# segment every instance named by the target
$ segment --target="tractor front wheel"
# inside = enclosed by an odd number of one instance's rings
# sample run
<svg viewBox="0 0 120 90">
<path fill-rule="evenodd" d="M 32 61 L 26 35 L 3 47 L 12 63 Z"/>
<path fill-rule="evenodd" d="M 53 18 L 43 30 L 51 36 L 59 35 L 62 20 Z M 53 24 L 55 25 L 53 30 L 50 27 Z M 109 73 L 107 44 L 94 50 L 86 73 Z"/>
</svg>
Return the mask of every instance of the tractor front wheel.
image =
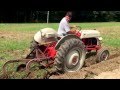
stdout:
<svg viewBox="0 0 120 90">
<path fill-rule="evenodd" d="M 97 55 L 97 59 L 96 57 L 98 63 L 99 62 L 100 62 L 108 59 L 109 55 L 109 51 L 107 49 L 103 48 L 102 47 L 99 51 L 98 49 Z"/>
</svg>

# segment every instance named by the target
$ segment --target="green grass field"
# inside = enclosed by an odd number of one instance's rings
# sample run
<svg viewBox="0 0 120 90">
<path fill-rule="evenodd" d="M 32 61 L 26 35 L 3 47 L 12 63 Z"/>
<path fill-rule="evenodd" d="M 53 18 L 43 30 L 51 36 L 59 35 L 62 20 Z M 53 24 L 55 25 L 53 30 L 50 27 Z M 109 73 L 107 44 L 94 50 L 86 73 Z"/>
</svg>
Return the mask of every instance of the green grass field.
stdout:
<svg viewBox="0 0 120 90">
<path fill-rule="evenodd" d="M 50 27 L 56 30 L 57 30 L 58 27 L 58 23 L 52 23 L 48 24 L 42 23 L 44 24 L 40 23 L 33 23 L 21 24 L 23 23 L 18 24 L 14 23 L 16 24 L 2 23 L 4 24 L 0 24 L 0 59 L 5 59 L 5 60 L 9 59 L 20 58 L 24 53 L 26 49 L 29 49 L 30 41 L 31 41 L 33 37 L 36 32 L 43 28 Z M 101 33 L 102 38 L 103 36 L 103 41 L 106 46 L 116 47 L 114 48 L 120 47 L 120 23 L 118 22 L 108 22 L 102 23 L 104 22 L 100 23 L 96 22 L 97 23 L 69 23 L 72 25 L 76 25 L 82 27 L 82 29 L 96 29 L 100 31 Z"/>
<path fill-rule="evenodd" d="M 50 24 L 42 23 L 18 23 L 20 24 L 15 23 L 11 24 L 7 23 L 1 23 L 0 26 L 0 61 L 0 67 L 2 67 L 2 66 L 7 60 L 14 59 L 22 58 L 25 54 L 26 55 L 29 50 L 30 43 L 33 38 L 34 34 L 38 31 L 43 28 L 49 27 L 54 29 L 57 30 L 59 23 L 48 23 Z M 95 29 L 101 32 L 101 36 L 103 37 L 103 42 L 104 46 L 108 47 L 111 52 L 116 50 L 120 50 L 120 22 L 103 22 L 97 23 L 99 22 L 96 22 L 92 23 L 70 23 L 70 25 L 75 25 L 79 26 L 83 29 Z"/>
</svg>

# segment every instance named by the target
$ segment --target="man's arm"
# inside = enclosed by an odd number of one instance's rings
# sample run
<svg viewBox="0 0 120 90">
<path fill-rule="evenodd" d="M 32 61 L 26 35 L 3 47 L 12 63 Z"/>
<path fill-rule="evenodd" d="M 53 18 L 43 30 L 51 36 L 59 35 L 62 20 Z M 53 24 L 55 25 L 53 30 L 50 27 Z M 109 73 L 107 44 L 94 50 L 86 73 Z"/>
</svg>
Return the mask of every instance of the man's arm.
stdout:
<svg viewBox="0 0 120 90">
<path fill-rule="evenodd" d="M 78 26 L 73 25 L 69 27 L 71 28 L 70 29 L 76 28 Z"/>
<path fill-rule="evenodd" d="M 70 26 L 70 31 L 66 33 L 71 34 L 77 34 L 75 33 L 79 32 L 79 27 L 74 25 L 75 26 Z"/>
<path fill-rule="evenodd" d="M 71 30 L 66 33 L 68 34 L 75 34 L 77 32 L 75 31 Z"/>
</svg>

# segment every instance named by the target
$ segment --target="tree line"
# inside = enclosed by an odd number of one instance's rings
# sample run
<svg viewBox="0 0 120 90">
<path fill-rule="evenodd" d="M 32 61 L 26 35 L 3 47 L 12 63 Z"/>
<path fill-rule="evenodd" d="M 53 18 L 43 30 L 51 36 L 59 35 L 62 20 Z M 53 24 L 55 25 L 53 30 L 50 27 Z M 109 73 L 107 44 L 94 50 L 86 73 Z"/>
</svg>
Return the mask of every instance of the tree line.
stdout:
<svg viewBox="0 0 120 90">
<path fill-rule="evenodd" d="M 6 11 L 8 10 L 2 10 L 0 16 L 0 22 L 3 23 L 46 23 L 47 21 L 47 11 L 41 11 L 38 9 L 19 9 L 17 10 L 12 10 Z M 119 22 L 120 20 L 120 11 L 72 11 L 73 13 L 72 21 L 70 22 L 108 22 L 112 21 Z M 49 21 L 50 23 L 59 22 L 66 13 L 66 11 L 49 11 Z"/>
</svg>

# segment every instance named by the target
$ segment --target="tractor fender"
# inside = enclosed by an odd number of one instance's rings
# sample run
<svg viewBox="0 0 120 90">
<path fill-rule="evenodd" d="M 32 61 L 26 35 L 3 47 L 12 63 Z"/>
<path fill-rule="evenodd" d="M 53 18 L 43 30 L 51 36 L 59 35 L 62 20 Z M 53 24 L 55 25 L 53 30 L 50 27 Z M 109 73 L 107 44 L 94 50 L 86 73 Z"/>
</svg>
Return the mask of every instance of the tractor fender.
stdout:
<svg viewBox="0 0 120 90">
<path fill-rule="evenodd" d="M 69 35 L 65 36 L 59 40 L 55 46 L 55 50 L 57 50 L 60 46 L 61 44 L 65 42 L 65 41 L 69 39 L 74 38 L 81 39 L 75 35 L 71 34 L 67 34 Z"/>
</svg>

